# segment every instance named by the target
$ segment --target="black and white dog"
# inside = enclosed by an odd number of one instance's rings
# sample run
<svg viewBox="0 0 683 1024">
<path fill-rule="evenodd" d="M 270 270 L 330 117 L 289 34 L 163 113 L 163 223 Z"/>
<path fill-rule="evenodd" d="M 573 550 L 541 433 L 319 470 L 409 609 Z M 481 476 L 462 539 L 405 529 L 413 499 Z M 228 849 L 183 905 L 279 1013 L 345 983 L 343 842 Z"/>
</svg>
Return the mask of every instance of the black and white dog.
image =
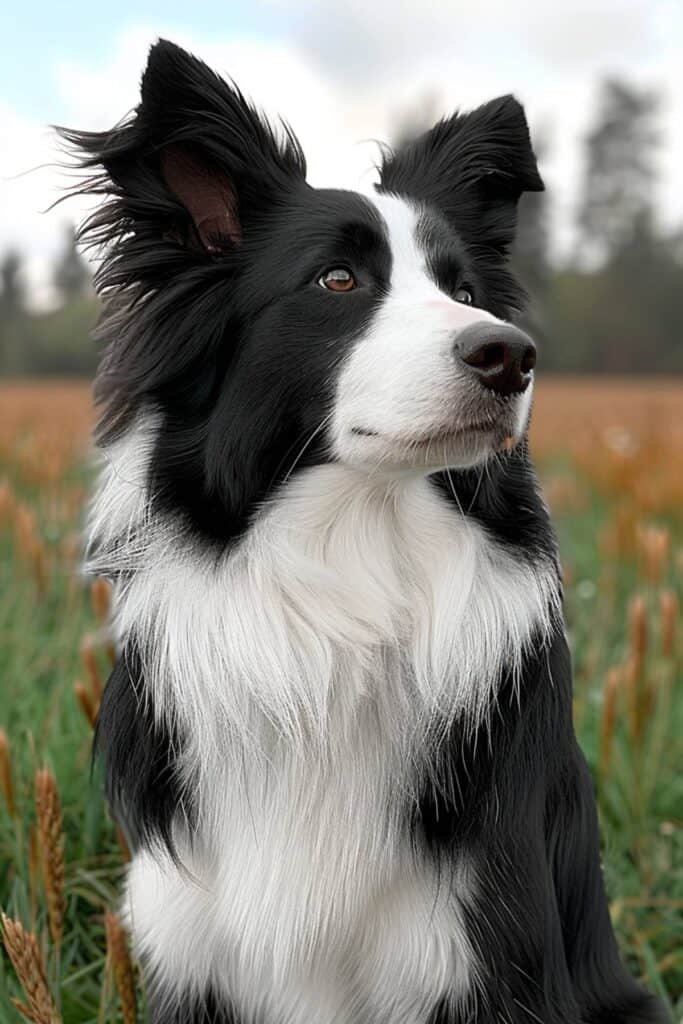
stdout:
<svg viewBox="0 0 683 1024">
<path fill-rule="evenodd" d="M 277 135 L 232 86 L 176 46 L 162 41 L 152 48 L 136 113 L 109 133 L 63 132 L 91 173 L 83 190 L 108 198 L 84 226 L 84 236 L 105 249 L 98 282 L 109 303 L 102 331 L 107 344 L 97 384 L 104 469 L 90 519 L 91 569 L 114 580 L 120 657 L 106 688 L 97 734 L 111 804 L 135 848 L 125 895 L 126 914 L 144 967 L 156 1024 L 505 1024 L 632 1024 L 665 1020 L 663 1008 L 632 981 L 619 959 L 601 878 L 593 789 L 571 727 L 571 682 L 554 535 L 531 466 L 525 441 L 533 388 L 534 344 L 509 321 L 522 296 L 506 265 L 520 193 L 542 189 L 522 108 L 509 96 L 444 121 L 384 159 L 372 195 L 308 187 L 302 150 L 288 128 Z"/>
</svg>

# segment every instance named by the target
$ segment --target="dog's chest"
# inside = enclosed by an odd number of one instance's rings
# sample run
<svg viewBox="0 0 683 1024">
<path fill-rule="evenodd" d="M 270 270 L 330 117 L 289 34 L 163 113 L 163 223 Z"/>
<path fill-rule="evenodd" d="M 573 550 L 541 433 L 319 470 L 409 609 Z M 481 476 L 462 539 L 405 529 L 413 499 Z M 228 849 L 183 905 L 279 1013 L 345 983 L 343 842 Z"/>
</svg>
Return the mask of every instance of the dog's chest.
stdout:
<svg viewBox="0 0 683 1024">
<path fill-rule="evenodd" d="M 468 989 L 474 963 L 463 923 L 463 905 L 475 884 L 473 864 L 452 864 L 450 884 L 439 886 L 430 863 L 410 839 L 409 823 L 423 774 L 428 726 L 457 714 L 474 723 L 487 713 L 503 665 L 513 666 L 531 632 L 543 622 L 547 600 L 544 579 L 494 548 L 475 524 L 459 520 L 424 480 L 389 494 L 373 489 L 358 497 L 346 476 L 327 466 L 304 477 L 267 513 L 226 566 L 200 575 L 190 559 L 165 566 L 163 548 L 155 557 L 155 578 L 167 571 L 167 586 L 129 591 L 121 613 L 131 629 L 139 628 L 139 610 L 156 602 L 153 630 L 167 638 L 152 657 L 155 701 L 178 714 L 189 740 L 183 765 L 199 794 L 199 834 L 191 846 L 179 843 L 189 874 L 149 853 L 139 854 L 131 869 L 128 892 L 131 922 L 139 946 L 167 985 L 211 985 L 230 994 L 250 1017 L 297 1022 L 403 1021 L 418 1024 L 447 992 L 456 999 Z"/>
<path fill-rule="evenodd" d="M 134 931 L 147 959 L 165 980 L 181 988 L 213 986 L 232 1000 L 246 1021 L 321 1022 L 425 1023 L 430 1010 L 448 993 L 455 999 L 467 992 L 473 960 L 462 919 L 462 901 L 469 897 L 474 879 L 470 864 L 457 865 L 452 886 L 438 884 L 435 871 L 411 846 L 407 820 L 409 775 L 379 725 L 376 711 L 368 704 L 344 733 L 344 743 L 323 762 L 300 761 L 273 751 L 269 768 L 244 766 L 240 780 L 216 773 L 210 838 L 203 834 L 192 850 L 181 846 L 181 856 L 192 878 L 151 854 L 138 855 L 130 871 L 128 893 Z"/>
</svg>

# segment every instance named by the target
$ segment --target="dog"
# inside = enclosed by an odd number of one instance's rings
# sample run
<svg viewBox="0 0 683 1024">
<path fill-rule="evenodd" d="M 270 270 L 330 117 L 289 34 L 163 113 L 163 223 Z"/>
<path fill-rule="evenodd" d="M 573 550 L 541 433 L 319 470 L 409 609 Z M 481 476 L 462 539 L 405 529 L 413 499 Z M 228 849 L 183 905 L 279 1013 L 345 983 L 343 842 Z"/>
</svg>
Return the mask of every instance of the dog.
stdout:
<svg viewBox="0 0 683 1024">
<path fill-rule="evenodd" d="M 108 133 L 62 132 L 85 172 L 77 190 L 106 199 L 83 225 L 82 238 L 103 252 L 95 282 L 107 301 L 99 336 L 106 343 L 96 384 L 102 469 L 89 520 L 89 569 L 113 581 L 119 657 L 105 691 L 95 738 L 110 806 L 132 845 L 123 909 L 145 975 L 153 1024 L 530 1024 L 643 1024 L 667 1019 L 660 1003 L 637 986 L 618 957 L 601 875 L 594 795 L 572 728 L 570 659 L 563 624 L 556 540 L 529 458 L 527 436 L 537 349 L 511 320 L 525 298 L 507 265 L 520 195 L 543 189 L 521 105 L 510 95 L 449 118 L 383 157 L 370 193 L 310 188 L 302 148 L 287 125 L 275 131 L 238 90 L 189 53 L 162 39 L 151 48 L 136 111 Z"/>
</svg>

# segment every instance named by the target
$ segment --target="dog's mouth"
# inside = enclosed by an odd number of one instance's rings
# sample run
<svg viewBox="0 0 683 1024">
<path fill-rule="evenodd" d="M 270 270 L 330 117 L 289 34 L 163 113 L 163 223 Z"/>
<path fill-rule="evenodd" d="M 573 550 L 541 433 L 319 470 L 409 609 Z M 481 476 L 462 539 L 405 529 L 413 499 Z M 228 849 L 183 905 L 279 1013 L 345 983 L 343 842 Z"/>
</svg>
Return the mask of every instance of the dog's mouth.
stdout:
<svg viewBox="0 0 683 1024">
<path fill-rule="evenodd" d="M 408 433 L 394 433 L 359 424 L 351 428 L 350 433 L 354 438 L 368 443 L 368 449 L 362 460 L 374 466 L 375 471 L 397 469 L 432 472 L 444 468 L 468 468 L 484 462 L 498 453 L 512 452 L 524 435 L 519 430 L 513 414 L 483 417 Z"/>
<path fill-rule="evenodd" d="M 373 422 L 373 415 L 352 420 L 345 432 L 346 444 L 339 453 L 351 463 L 371 468 L 373 473 L 434 472 L 443 468 L 464 469 L 484 464 L 499 454 L 511 453 L 522 441 L 527 431 L 531 404 L 531 388 L 524 395 L 511 399 L 483 400 L 481 395 L 462 393 L 456 403 L 447 400 L 435 401 L 432 409 L 428 410 L 417 401 L 414 417 L 404 403 L 387 422 Z"/>
<path fill-rule="evenodd" d="M 384 433 L 370 428 L 357 426 L 351 429 L 352 435 L 383 441 L 395 446 L 414 450 L 426 448 L 435 448 L 482 439 L 486 435 L 495 435 L 502 444 L 515 439 L 506 425 L 494 422 L 490 421 L 475 421 L 453 427 L 404 436 Z"/>
</svg>

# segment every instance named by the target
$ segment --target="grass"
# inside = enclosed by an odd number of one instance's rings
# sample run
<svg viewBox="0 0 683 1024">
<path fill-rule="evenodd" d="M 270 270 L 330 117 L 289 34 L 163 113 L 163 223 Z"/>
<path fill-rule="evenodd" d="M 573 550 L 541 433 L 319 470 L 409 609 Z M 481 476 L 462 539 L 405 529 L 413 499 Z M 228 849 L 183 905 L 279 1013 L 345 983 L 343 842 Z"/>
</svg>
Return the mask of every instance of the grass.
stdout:
<svg viewBox="0 0 683 1024">
<path fill-rule="evenodd" d="M 683 430 L 678 421 L 683 385 L 635 385 L 616 382 L 546 382 L 540 382 L 532 441 L 559 529 L 566 582 L 566 609 L 575 664 L 577 729 L 596 781 L 604 839 L 604 861 L 613 918 L 624 954 L 636 975 L 666 1000 L 675 1019 L 683 1017 L 683 778 L 683 706 L 680 609 L 683 562 L 683 475 L 671 471 Z M 0 906 L 33 936 L 59 1016 L 65 1024 L 130 1024 L 136 1018 L 131 1002 L 132 977 L 119 924 L 112 915 L 126 856 L 102 802 L 98 777 L 90 778 L 91 727 L 82 705 L 96 704 L 109 657 L 98 641 L 104 593 L 90 588 L 78 573 L 79 527 L 90 477 L 87 442 L 91 418 L 87 390 L 82 384 L 0 386 L 0 725 L 9 740 L 8 759 L 16 808 L 9 806 L 1 736 L 0 742 L 0 854 Z M 57 780 L 65 840 L 62 938 L 58 943 L 47 912 L 49 896 L 55 914 L 54 882 L 42 870 L 40 834 L 57 836 L 62 827 L 52 811 L 52 834 L 37 826 L 35 775 L 44 768 Z M 0 956 L 0 1022 L 22 1019 L 11 999 L 26 1001 L 8 958 Z M 138 1012 L 142 1020 L 144 998 L 138 993 Z"/>
</svg>

